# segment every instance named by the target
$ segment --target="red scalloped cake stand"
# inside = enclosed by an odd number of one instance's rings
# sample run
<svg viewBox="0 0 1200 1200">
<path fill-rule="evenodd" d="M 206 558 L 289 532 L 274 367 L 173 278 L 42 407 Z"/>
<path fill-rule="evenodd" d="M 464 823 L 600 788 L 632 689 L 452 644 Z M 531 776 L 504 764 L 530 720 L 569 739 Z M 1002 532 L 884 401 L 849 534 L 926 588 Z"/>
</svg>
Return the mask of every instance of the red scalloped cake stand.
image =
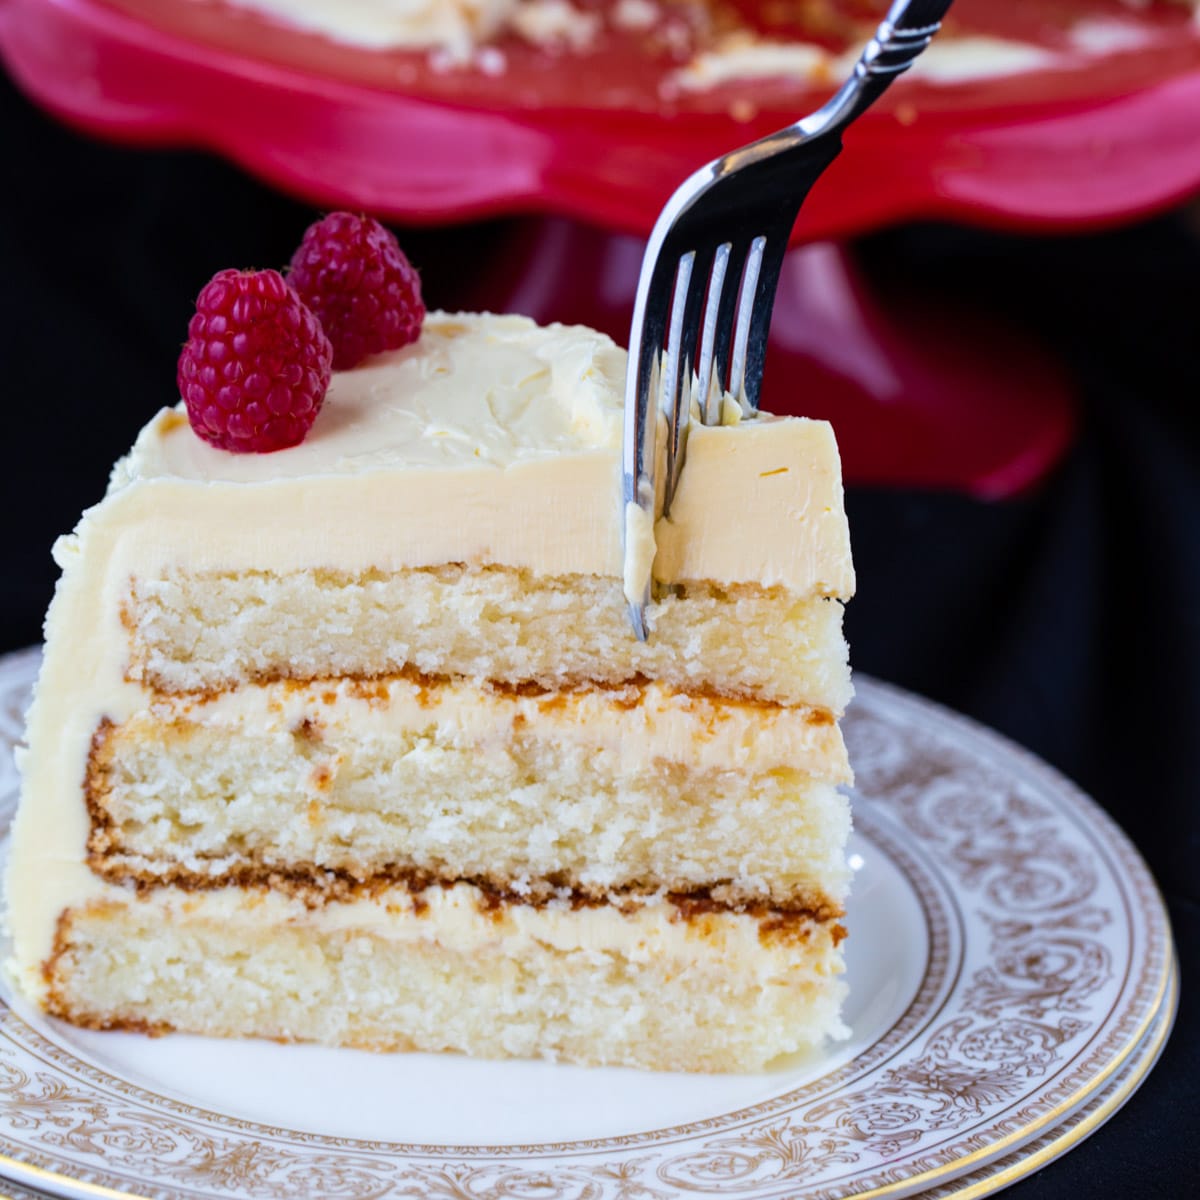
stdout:
<svg viewBox="0 0 1200 1200">
<path fill-rule="evenodd" d="M 615 43 L 583 62 L 512 45 L 505 75 L 433 72 L 421 56 L 358 51 L 286 29 L 207 0 L 0 0 L 0 50 L 15 80 L 48 109 L 98 135 L 155 144 L 200 144 L 219 151 L 274 184 L 326 206 L 354 206 L 403 222 L 446 222 L 492 213 L 559 213 L 620 232 L 603 236 L 561 219 L 524 227 L 501 275 L 493 268 L 477 302 L 548 318 L 586 320 L 624 340 L 641 243 L 662 201 L 689 170 L 713 155 L 776 127 L 819 100 L 809 85 L 756 85 L 754 115 L 739 121 L 725 91 L 662 103 L 654 73 Z M 944 86 L 904 80 L 850 131 L 846 150 L 804 205 L 797 236 L 807 240 L 842 237 L 913 217 L 1048 230 L 1126 219 L 1172 203 L 1200 187 L 1200 24 L 1166 26 L 1180 16 L 1162 5 L 1148 11 L 1146 47 L 1100 57 L 1092 66 Z M 842 252 L 820 245 L 791 254 L 775 309 L 765 404 L 834 419 L 851 481 L 960 489 L 981 496 L 1011 495 L 1045 476 L 1070 443 L 1076 416 L 1063 374 L 1029 343 L 956 309 L 915 318 L 913 306 L 874 297 Z M 1001 0 L 972 0 L 978 8 L 1003 15 Z"/>
</svg>

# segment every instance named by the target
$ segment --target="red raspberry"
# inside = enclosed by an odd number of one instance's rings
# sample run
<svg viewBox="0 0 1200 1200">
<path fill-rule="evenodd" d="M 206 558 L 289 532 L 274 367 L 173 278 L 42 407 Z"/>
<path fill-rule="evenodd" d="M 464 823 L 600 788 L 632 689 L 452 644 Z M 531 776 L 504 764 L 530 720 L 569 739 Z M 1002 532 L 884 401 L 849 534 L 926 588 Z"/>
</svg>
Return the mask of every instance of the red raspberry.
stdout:
<svg viewBox="0 0 1200 1200">
<path fill-rule="evenodd" d="M 337 211 L 308 227 L 288 269 L 288 281 L 320 320 L 334 350 L 333 366 L 340 371 L 354 367 L 369 355 L 406 346 L 418 339 L 426 311 L 421 296 L 419 278 L 392 234 L 372 218 Z"/>
<path fill-rule="evenodd" d="M 236 452 L 270 452 L 298 444 L 307 435 L 321 407 L 330 381 L 332 348 L 317 319 L 276 270 L 242 271 L 227 269 L 218 273 L 200 292 L 177 368 L 177 381 L 194 433 L 218 448 Z"/>
</svg>

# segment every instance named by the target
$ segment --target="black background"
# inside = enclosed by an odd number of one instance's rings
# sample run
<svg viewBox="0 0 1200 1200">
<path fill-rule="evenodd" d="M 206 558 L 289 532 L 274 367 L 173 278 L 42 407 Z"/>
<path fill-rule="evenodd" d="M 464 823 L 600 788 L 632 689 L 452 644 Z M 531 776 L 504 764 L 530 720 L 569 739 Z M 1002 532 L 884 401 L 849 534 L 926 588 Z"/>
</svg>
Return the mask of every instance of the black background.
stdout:
<svg viewBox="0 0 1200 1200">
<path fill-rule="evenodd" d="M 1094 1138 L 1010 1191 L 1015 1200 L 1077 1196 L 1180 1197 L 1200 1190 L 1200 1043 L 1196 1016 L 1200 966 L 1200 787 L 1200 207 L 1184 208 L 1120 230 L 1069 237 L 1022 238 L 942 227 L 905 227 L 863 239 L 855 251 L 869 278 L 924 278 L 933 294 L 996 310 L 1055 350 L 1077 379 L 1083 404 L 1082 434 L 1063 466 L 1033 494 L 996 504 L 931 493 L 851 489 L 848 499 L 860 588 L 847 616 L 853 664 L 978 717 L 1043 756 L 1089 791 L 1118 820 L 1145 856 L 1168 900 L 1182 967 L 1181 1016 L 1162 1060 L 1135 1098 Z M 48 548 L 103 491 L 110 465 L 128 446 L 137 427 L 173 395 L 174 365 L 196 291 L 220 266 L 282 265 L 315 212 L 202 153 L 150 151 L 97 144 L 54 123 L 0 80 L 5 182 L 0 191 L 0 353 L 5 469 L 0 475 L 4 535 L 0 574 L 0 653 L 36 642 L 55 576 Z M 402 232 L 402 243 L 423 273 L 430 306 L 456 307 L 456 295 L 509 232 L 503 221 L 461 228 Z"/>
</svg>

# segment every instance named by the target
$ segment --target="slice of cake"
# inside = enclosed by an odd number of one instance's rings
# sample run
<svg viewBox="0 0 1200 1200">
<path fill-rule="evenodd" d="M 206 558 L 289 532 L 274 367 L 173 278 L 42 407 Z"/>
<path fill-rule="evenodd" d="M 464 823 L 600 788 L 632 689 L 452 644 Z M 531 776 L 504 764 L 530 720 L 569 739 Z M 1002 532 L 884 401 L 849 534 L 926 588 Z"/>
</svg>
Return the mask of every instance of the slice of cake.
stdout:
<svg viewBox="0 0 1200 1200">
<path fill-rule="evenodd" d="M 6 893 L 19 988 L 47 1012 L 88 1027 L 260 1036 L 383 1049 L 427 1049 L 692 1070 L 748 1070 L 838 1032 L 849 806 L 836 787 L 850 777 L 837 721 L 851 693 L 840 617 L 854 585 L 835 440 L 825 422 L 767 416 L 723 427 L 694 426 L 670 519 L 658 521 L 649 641 L 632 637 L 622 585 L 620 459 L 625 354 L 600 334 L 509 317 L 430 315 L 417 343 L 337 374 L 307 439 L 275 454 L 232 454 L 201 441 L 181 408 L 160 411 L 114 470 L 108 493 L 54 549 L 63 573 L 47 621 L 47 651 L 31 717 Z"/>
</svg>

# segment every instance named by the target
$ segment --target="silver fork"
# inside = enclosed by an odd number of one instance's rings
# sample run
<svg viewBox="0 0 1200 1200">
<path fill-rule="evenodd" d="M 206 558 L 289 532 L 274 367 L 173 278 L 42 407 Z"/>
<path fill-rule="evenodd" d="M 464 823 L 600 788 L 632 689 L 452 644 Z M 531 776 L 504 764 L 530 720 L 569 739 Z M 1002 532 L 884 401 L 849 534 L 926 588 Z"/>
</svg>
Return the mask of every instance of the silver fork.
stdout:
<svg viewBox="0 0 1200 1200">
<path fill-rule="evenodd" d="M 638 640 L 647 640 L 646 613 L 651 587 L 649 568 L 631 542 L 630 505 L 640 509 L 642 519 L 655 520 L 656 418 L 650 403 L 656 394 L 668 430 L 663 515 L 669 510 L 683 464 L 693 395 L 704 424 L 719 423 L 724 393 L 732 394 L 748 417 L 757 412 L 769 323 L 782 262 L 799 208 L 816 180 L 839 153 L 844 129 L 884 92 L 894 78 L 908 68 L 936 34 L 951 0 L 895 0 L 845 84 L 822 108 L 786 128 L 714 160 L 687 179 L 664 206 L 651 234 L 642 263 L 631 328 L 625 402 L 623 477 L 625 577 L 631 624 Z"/>
</svg>

